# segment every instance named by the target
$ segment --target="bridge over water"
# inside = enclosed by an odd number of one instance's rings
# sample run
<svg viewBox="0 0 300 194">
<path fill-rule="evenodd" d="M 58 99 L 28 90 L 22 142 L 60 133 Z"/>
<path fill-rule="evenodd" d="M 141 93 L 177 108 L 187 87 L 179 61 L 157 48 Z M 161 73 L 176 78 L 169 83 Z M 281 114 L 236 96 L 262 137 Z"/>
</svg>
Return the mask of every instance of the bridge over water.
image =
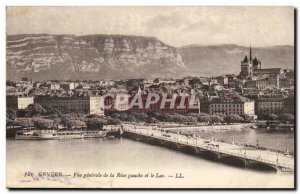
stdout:
<svg viewBox="0 0 300 194">
<path fill-rule="evenodd" d="M 258 149 L 254 147 L 249 147 L 233 143 L 229 143 L 221 142 L 213 140 L 209 140 L 198 137 L 190 137 L 177 133 L 166 133 L 163 129 L 155 127 L 147 126 L 127 125 L 123 125 L 123 128 L 121 132 L 126 137 L 148 143 L 154 144 L 160 146 L 169 147 L 173 148 L 177 150 L 186 151 L 188 150 L 191 154 L 202 156 L 208 156 L 212 159 L 223 161 L 227 159 L 238 161 L 242 165 L 246 167 L 256 166 L 270 168 L 278 171 L 289 172 L 294 172 L 294 157 L 291 155 L 277 152 L 270 150 L 266 150 Z M 177 128 L 180 130 L 180 127 Z"/>
</svg>

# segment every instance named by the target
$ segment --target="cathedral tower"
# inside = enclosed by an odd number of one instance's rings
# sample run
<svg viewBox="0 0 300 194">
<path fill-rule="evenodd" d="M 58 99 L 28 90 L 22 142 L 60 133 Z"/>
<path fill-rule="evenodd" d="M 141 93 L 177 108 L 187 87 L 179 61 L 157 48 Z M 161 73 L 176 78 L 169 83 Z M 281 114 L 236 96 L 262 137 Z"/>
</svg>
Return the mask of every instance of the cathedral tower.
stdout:
<svg viewBox="0 0 300 194">
<path fill-rule="evenodd" d="M 240 75 L 243 77 L 251 77 L 253 74 L 253 70 L 257 69 L 261 69 L 261 61 L 260 61 L 255 57 L 256 58 L 252 59 L 252 48 L 250 44 L 249 55 L 249 60 L 246 54 L 245 59 L 241 61 L 241 70 Z"/>
</svg>

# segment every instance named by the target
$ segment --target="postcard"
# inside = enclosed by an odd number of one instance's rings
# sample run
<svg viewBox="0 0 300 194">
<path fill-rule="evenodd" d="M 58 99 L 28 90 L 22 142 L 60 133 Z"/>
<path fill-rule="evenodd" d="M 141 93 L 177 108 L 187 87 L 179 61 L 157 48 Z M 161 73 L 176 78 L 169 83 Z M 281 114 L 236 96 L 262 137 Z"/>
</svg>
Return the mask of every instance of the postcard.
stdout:
<svg viewBox="0 0 300 194">
<path fill-rule="evenodd" d="M 295 52 L 295 9 L 291 7 L 200 7 L 149 7 L 53 6 L 7 6 L 6 11 L 6 182 L 8 188 L 87 188 L 110 189 L 272 189 L 295 189 Z"/>
</svg>

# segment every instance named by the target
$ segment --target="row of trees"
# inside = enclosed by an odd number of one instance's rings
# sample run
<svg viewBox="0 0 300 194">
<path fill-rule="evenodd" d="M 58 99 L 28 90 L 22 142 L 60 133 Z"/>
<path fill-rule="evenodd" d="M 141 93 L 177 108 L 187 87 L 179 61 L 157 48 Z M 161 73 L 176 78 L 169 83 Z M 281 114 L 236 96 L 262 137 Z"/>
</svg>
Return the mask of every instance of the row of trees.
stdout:
<svg viewBox="0 0 300 194">
<path fill-rule="evenodd" d="M 18 111 L 18 116 L 21 117 L 33 117 L 48 116 L 50 115 L 55 117 L 59 117 L 64 114 L 70 113 L 72 112 L 62 112 L 57 109 L 50 106 L 43 106 L 37 103 L 32 103 L 34 104 L 30 104 L 26 109 L 22 111 Z M 17 115 L 15 111 L 11 110 L 7 110 L 7 113 Z"/>
<path fill-rule="evenodd" d="M 278 120 L 284 123 L 294 123 L 294 121 L 295 119 L 293 114 L 287 113 L 278 114 L 278 115 L 273 113 L 269 115 L 267 115 L 266 114 L 265 119 L 270 120 Z"/>
<path fill-rule="evenodd" d="M 227 122 L 228 123 L 237 123 L 246 122 L 250 121 L 249 116 L 245 115 L 242 117 L 236 114 L 226 115 L 219 114 L 211 115 L 204 113 L 189 113 L 184 115 L 182 114 L 173 113 L 173 114 L 161 112 L 150 112 L 146 114 L 147 113 L 138 113 L 130 111 L 126 111 L 124 112 L 113 113 L 109 115 L 112 117 L 118 119 L 122 121 L 133 122 L 145 122 L 149 123 L 166 122 L 173 122 L 180 123 L 193 124 L 199 122 L 205 123 L 208 124 L 214 124 Z"/>
<path fill-rule="evenodd" d="M 114 118 L 108 117 L 104 117 L 97 115 L 87 115 L 80 113 L 62 114 L 58 116 L 60 117 L 52 116 L 46 116 L 42 117 L 40 116 L 16 118 L 16 116 L 13 111 L 7 111 L 7 126 L 9 126 L 34 127 L 41 129 L 44 129 L 57 128 L 59 124 L 67 127 L 70 128 L 86 128 L 89 130 L 98 130 L 103 128 L 103 125 L 116 125 L 121 123 L 120 120 Z"/>
<path fill-rule="evenodd" d="M 48 119 L 36 117 L 31 119 L 25 118 L 19 118 L 15 120 L 7 120 L 7 125 L 9 126 L 13 126 L 30 127 L 36 127 L 42 129 L 46 129 L 52 126 L 54 126 L 55 122 L 55 120 Z"/>
<path fill-rule="evenodd" d="M 102 129 L 103 125 L 112 125 L 119 124 L 123 121 L 132 122 L 145 122 L 149 123 L 168 122 L 172 122 L 190 124 L 194 124 L 198 122 L 207 124 L 230 123 L 237 123 L 248 122 L 252 119 L 247 115 L 240 116 L 235 114 L 228 115 L 218 114 L 214 114 L 212 115 L 204 113 L 189 113 L 184 115 L 175 113 L 171 114 L 157 111 L 158 112 L 140 113 L 129 111 L 119 112 L 110 114 L 108 117 L 102 117 L 98 115 L 88 115 L 80 113 L 72 113 L 64 114 L 51 107 L 43 107 L 38 104 L 30 104 L 24 113 L 24 117 L 31 118 L 32 123 L 29 123 L 28 119 L 16 119 L 17 115 L 16 111 L 8 109 L 6 113 L 7 121 L 7 125 L 18 126 L 35 126 L 39 128 L 55 127 L 59 124 L 72 128 L 73 127 L 85 127 L 91 130 Z M 267 119 L 272 120 L 279 120 L 285 122 L 294 122 L 294 115 L 285 113 L 280 115 L 270 114 Z"/>
</svg>

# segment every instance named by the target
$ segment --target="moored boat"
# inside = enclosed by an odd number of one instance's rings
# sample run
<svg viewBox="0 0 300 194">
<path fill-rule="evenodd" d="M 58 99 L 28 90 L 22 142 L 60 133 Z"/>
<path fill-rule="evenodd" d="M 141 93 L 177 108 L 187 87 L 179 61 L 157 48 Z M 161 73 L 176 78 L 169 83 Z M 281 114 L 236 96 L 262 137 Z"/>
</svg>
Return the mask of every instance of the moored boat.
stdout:
<svg viewBox="0 0 300 194">
<path fill-rule="evenodd" d="M 273 126 L 273 129 L 276 131 L 293 131 L 294 129 L 294 124 L 285 124 L 281 123 L 275 126 Z"/>
<path fill-rule="evenodd" d="M 105 137 L 107 133 L 106 131 L 94 130 L 87 130 L 89 131 L 84 131 L 82 132 L 85 139 L 86 138 L 101 138 Z"/>
<path fill-rule="evenodd" d="M 58 137 L 55 130 L 36 130 L 24 131 L 22 130 L 17 132 L 15 138 L 17 140 L 49 140 L 58 139 Z"/>
<path fill-rule="evenodd" d="M 60 131 L 56 131 L 58 132 L 56 133 L 58 137 L 58 139 L 79 139 L 84 138 L 83 132 L 82 131 L 68 130 L 58 130 Z"/>
</svg>

